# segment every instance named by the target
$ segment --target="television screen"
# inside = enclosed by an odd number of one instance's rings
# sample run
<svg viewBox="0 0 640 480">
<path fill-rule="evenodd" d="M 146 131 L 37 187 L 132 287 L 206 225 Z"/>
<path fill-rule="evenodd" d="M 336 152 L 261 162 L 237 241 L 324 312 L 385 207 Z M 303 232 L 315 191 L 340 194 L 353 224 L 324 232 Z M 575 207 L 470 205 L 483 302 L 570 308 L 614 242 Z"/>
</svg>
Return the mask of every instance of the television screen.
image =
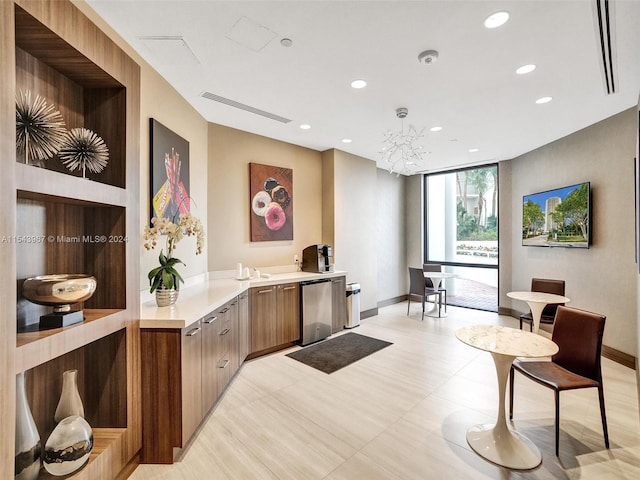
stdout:
<svg viewBox="0 0 640 480">
<path fill-rule="evenodd" d="M 578 184 L 538 193 L 523 196 L 522 235 L 522 245 L 528 246 L 589 248 L 590 240 L 590 215 L 591 205 L 590 182 Z"/>
</svg>

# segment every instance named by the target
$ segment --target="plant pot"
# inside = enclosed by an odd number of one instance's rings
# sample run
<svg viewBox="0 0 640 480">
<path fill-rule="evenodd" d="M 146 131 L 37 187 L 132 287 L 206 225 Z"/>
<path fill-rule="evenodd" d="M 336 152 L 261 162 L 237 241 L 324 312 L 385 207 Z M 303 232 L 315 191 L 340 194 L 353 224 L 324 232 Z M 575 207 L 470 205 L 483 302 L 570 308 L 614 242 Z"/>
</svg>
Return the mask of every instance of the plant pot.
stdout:
<svg viewBox="0 0 640 480">
<path fill-rule="evenodd" d="M 179 291 L 175 289 L 167 289 L 163 287 L 159 287 L 156 291 L 156 302 L 159 307 L 169 306 L 175 304 L 179 295 Z"/>
</svg>

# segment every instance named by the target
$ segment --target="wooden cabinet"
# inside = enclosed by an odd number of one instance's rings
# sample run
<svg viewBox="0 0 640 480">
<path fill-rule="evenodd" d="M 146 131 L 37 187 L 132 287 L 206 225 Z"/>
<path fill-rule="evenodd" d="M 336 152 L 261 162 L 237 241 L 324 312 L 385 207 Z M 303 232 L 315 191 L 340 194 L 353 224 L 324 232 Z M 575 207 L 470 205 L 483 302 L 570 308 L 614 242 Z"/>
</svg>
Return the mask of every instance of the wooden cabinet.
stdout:
<svg viewBox="0 0 640 480">
<path fill-rule="evenodd" d="M 276 322 L 277 290 L 275 285 L 266 287 L 256 287 L 250 289 L 250 302 L 249 306 L 250 316 L 251 344 L 251 353 L 254 353 L 271 348 L 277 345 Z"/>
<path fill-rule="evenodd" d="M 239 352 L 238 300 L 234 299 L 185 329 L 145 329 L 141 330 L 142 382 L 143 433 L 141 463 L 173 463 L 176 448 L 184 448 L 195 431 L 222 394 L 241 363 Z"/>
<path fill-rule="evenodd" d="M 203 337 L 201 320 L 189 327 L 181 330 L 181 387 L 182 399 L 181 403 L 182 425 L 181 443 L 177 446 L 183 447 L 201 422 L 204 413 L 203 404 L 202 357 L 202 341 Z"/>
<path fill-rule="evenodd" d="M 0 154 L 0 200 L 3 210 L 0 226 L 6 240 L 0 247 L 6 274 L 0 282 L 0 310 L 3 320 L 0 327 L 0 361 L 2 365 L 0 396 L 0 431 L 4 432 L 0 460 L 0 478 L 14 478 L 15 373 L 26 371 L 28 400 L 44 445 L 55 424 L 53 417 L 61 389 L 64 370 L 77 368 L 79 389 L 87 419 L 93 429 L 94 446 L 89 462 L 74 478 L 115 478 L 140 450 L 141 425 L 140 408 L 139 265 L 136 260 L 140 254 L 139 188 L 140 68 L 69 1 L 16 0 L 0 2 Z M 56 157 L 37 163 L 16 152 L 15 98 L 19 92 L 29 92 L 33 101 L 38 94 L 63 115 L 66 130 L 84 126 L 103 138 L 109 150 L 109 160 L 103 172 L 82 179 L 80 171 L 70 172 Z M 51 309 L 27 302 L 20 293 L 20 286 L 27 277 L 55 273 L 84 273 L 96 276 L 98 286 L 92 298 L 72 309 L 83 309 L 85 321 L 69 327 L 38 331 L 38 318 Z"/>
<path fill-rule="evenodd" d="M 249 296 L 248 292 L 244 292 L 238 296 L 238 350 L 239 362 L 242 363 L 247 357 L 250 352 L 250 336 L 249 313 Z"/>
<path fill-rule="evenodd" d="M 219 394 L 217 372 L 217 363 L 219 359 L 218 348 L 218 331 L 219 321 L 217 313 L 215 312 L 202 318 L 202 387 L 203 409 L 204 412 L 208 411 L 216 402 Z"/>
<path fill-rule="evenodd" d="M 332 278 L 332 333 L 335 333 L 343 329 L 347 321 L 346 289 L 346 277 L 345 276 Z"/>
<path fill-rule="evenodd" d="M 223 307 L 218 313 L 219 321 L 217 343 L 218 353 L 218 359 L 216 363 L 218 388 L 218 392 L 222 393 L 239 367 L 237 343 L 237 301 L 233 301 Z"/>
<path fill-rule="evenodd" d="M 276 329 L 276 345 L 282 345 L 288 343 L 295 342 L 300 339 L 300 313 L 299 300 L 300 296 L 298 283 L 277 285 Z"/>
</svg>

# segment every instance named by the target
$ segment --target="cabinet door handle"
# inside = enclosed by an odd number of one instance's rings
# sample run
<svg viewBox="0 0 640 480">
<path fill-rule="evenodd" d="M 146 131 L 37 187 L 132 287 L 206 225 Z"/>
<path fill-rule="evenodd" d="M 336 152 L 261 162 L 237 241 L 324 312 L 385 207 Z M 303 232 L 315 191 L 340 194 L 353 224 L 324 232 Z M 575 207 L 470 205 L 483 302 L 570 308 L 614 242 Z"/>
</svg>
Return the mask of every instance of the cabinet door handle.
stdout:
<svg viewBox="0 0 640 480">
<path fill-rule="evenodd" d="M 260 294 L 273 292 L 271 291 L 274 289 L 269 289 L 267 290 L 261 290 L 256 293 Z"/>
<path fill-rule="evenodd" d="M 217 367 L 223 369 L 227 367 L 230 362 L 230 360 L 229 359 L 225 359 L 224 361 L 219 363 Z"/>
<path fill-rule="evenodd" d="M 225 308 L 224 308 L 221 310 L 220 311 L 221 314 L 227 313 L 226 312 L 230 309 L 227 307 Z"/>
<path fill-rule="evenodd" d="M 200 332 L 201 328 L 199 327 L 197 327 L 193 329 L 186 333 L 186 336 L 193 336 L 197 335 Z"/>
<path fill-rule="evenodd" d="M 229 333 L 230 329 L 226 328 L 218 334 L 221 336 L 225 335 Z"/>
<path fill-rule="evenodd" d="M 205 324 L 210 324 L 217 320 L 217 316 L 211 316 L 213 317 L 209 317 L 203 320 Z"/>
<path fill-rule="evenodd" d="M 287 286 L 289 287 L 284 287 L 284 290 L 291 290 L 297 288 L 294 286 Z"/>
<path fill-rule="evenodd" d="M 242 300 L 246 299 L 248 295 L 246 294 L 244 294 L 239 297 L 241 300 Z"/>
</svg>

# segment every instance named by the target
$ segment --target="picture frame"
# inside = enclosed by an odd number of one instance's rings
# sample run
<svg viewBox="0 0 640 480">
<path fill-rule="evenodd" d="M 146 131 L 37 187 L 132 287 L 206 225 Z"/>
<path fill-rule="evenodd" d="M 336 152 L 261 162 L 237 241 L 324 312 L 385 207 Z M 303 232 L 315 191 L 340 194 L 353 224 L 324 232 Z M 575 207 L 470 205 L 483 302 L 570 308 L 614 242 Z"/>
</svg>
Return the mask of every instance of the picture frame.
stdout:
<svg viewBox="0 0 640 480">
<path fill-rule="evenodd" d="M 175 222 L 181 214 L 190 213 L 190 180 L 189 157 L 189 142 L 153 118 L 150 119 L 150 217 L 165 218 Z"/>
<path fill-rule="evenodd" d="M 251 242 L 256 242 L 286 240 L 293 240 L 293 169 L 253 163 L 249 163 L 250 193 L 250 230 Z"/>
</svg>

